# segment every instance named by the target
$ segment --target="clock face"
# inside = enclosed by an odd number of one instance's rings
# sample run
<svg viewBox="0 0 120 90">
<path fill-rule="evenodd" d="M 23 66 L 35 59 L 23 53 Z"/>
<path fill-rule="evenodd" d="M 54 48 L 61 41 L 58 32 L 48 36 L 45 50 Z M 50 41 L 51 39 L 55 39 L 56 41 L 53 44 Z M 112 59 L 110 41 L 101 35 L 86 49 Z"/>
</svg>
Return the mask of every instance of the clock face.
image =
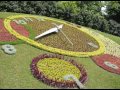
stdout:
<svg viewBox="0 0 120 90">
<path fill-rule="evenodd" d="M 86 32 L 85 32 L 83 28 L 79 28 L 71 24 L 69 24 L 66 22 L 61 21 L 54 19 L 44 17 L 28 16 L 23 15 L 19 16 L 7 17 L 10 19 L 6 19 L 4 22 L 6 28 L 10 30 L 7 30 L 18 38 L 23 40 L 29 43 L 34 44 L 34 45 L 46 50 L 59 53 L 62 54 L 68 54 L 68 53 L 73 56 L 76 54 L 76 56 L 81 56 L 82 52 L 83 52 L 84 55 L 88 55 L 86 54 L 89 53 L 89 56 L 94 54 L 91 52 L 97 53 L 95 54 L 99 54 L 104 51 L 102 50 L 101 49 L 101 44 L 99 40 L 93 37 Z M 35 37 L 47 31 L 52 28 L 57 27 L 52 23 L 58 24 L 56 25 L 60 25 L 62 24 L 63 26 L 61 30 L 63 31 L 61 33 L 61 31 L 56 33 L 52 33 L 44 36 L 45 37 L 38 38 L 36 41 L 35 38 L 31 38 L 29 39 L 24 36 L 24 37 L 20 35 L 18 31 L 15 31 L 16 28 L 11 26 L 13 21 L 19 25 L 21 25 L 25 27 L 29 32 L 30 30 L 30 34 Z M 68 39 L 69 39 L 73 44 L 72 46 Z M 41 46 L 45 46 L 44 48 Z M 74 55 L 71 54 L 74 53 Z M 65 36 L 66 34 L 66 38 Z M 64 53 L 61 53 L 62 52 Z"/>
<path fill-rule="evenodd" d="M 61 49 L 70 51 L 81 52 L 91 52 L 96 50 L 99 49 L 99 45 L 97 41 L 93 38 L 83 32 L 82 32 L 79 30 L 78 30 L 75 28 L 68 25 L 63 24 L 63 26 L 62 30 L 67 36 L 71 41 L 73 43 L 73 47 L 66 38 L 62 33 L 63 32 L 54 33 L 47 35 L 44 37 L 42 37 L 36 40 L 39 43 L 41 43 L 48 46 Z M 47 30 L 51 29 L 49 28 L 54 28 L 55 26 L 51 23 L 57 23 L 55 24 L 60 25 L 63 23 L 60 23 L 50 20 L 45 19 L 45 21 L 40 21 L 36 20 L 33 18 L 31 19 L 35 22 L 34 23 L 32 22 L 28 22 L 28 25 L 32 27 L 34 30 L 36 34 L 37 35 L 38 35 L 46 31 Z M 98 48 L 93 47 L 88 44 L 89 42 L 90 44 L 90 42 L 98 46 Z"/>
</svg>

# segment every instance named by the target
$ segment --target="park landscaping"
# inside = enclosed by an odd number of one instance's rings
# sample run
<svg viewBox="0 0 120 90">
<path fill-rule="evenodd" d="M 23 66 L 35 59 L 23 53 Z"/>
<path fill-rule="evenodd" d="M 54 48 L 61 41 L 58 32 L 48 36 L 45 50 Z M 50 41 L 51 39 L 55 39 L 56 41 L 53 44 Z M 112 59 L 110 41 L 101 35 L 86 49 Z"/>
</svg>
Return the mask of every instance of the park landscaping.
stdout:
<svg viewBox="0 0 120 90">
<path fill-rule="evenodd" d="M 120 74 L 120 58 L 118 58 L 114 56 L 107 54 L 103 54 L 105 55 L 96 56 L 92 57 L 93 60 L 96 64 L 104 69 L 113 73 Z M 107 63 L 109 64 L 106 64 Z"/>
<path fill-rule="evenodd" d="M 74 26 L 71 26 L 83 32 L 89 36 L 93 37 L 99 44 L 100 47 L 96 50 L 92 52 L 93 51 L 89 52 L 90 51 L 86 52 L 82 51 L 78 52 L 66 50 L 61 49 L 48 46 L 41 43 L 39 43 L 31 39 L 27 38 L 22 35 L 21 35 L 14 30 L 11 26 L 10 24 L 11 20 L 15 19 L 16 18 L 22 17 L 33 18 L 33 17 L 36 18 L 40 18 L 40 17 L 36 16 L 31 16 L 33 15 L 29 16 L 31 15 L 15 15 L 17 16 L 13 16 L 7 17 L 10 19 L 5 19 L 4 22 L 5 26 L 10 33 L 14 35 L 18 38 L 30 44 L 39 48 L 41 48 L 48 51 L 61 54 L 73 56 L 83 57 L 86 56 L 86 57 L 90 56 L 97 55 L 104 52 L 104 48 L 105 48 L 103 44 L 99 39 L 100 38 L 95 37 L 97 36 L 92 36 L 83 29 L 80 29 Z M 58 21 L 57 19 L 53 19 L 45 17 L 41 17 L 41 18 L 47 18 L 45 19 L 56 21 Z M 63 21 L 59 21 L 60 22 L 62 22 L 62 23 L 70 26 L 70 25 Z M 93 45 L 92 46 L 96 44 L 92 43 Z M 87 45 L 89 43 L 88 41 Z"/>
<path fill-rule="evenodd" d="M 61 88 L 70 88 L 77 87 L 77 86 L 73 80 L 64 80 L 64 78 L 62 78 L 66 75 L 70 75 L 69 74 L 75 75 L 82 83 L 85 83 L 87 79 L 87 75 L 86 71 L 83 66 L 84 65 L 79 65 L 75 62 L 73 61 L 75 60 L 66 60 L 65 62 L 64 57 L 65 56 L 51 54 L 47 55 L 48 54 L 42 54 L 44 55 L 39 55 L 39 56 L 33 59 L 31 66 L 31 68 L 33 75 L 41 81 L 49 85 Z"/>
<path fill-rule="evenodd" d="M 63 36 L 62 33 L 54 34 L 50 35 L 40 39 L 36 40 L 38 42 L 46 45 L 51 47 L 58 48 L 65 50 L 80 52 L 89 52 L 97 50 L 99 48 L 99 45 L 97 41 L 93 38 L 88 35 L 87 35 L 83 32 L 80 31 L 73 27 L 69 25 L 64 24 L 64 26 L 63 30 L 66 35 L 67 33 L 67 35 L 72 42 L 73 43 L 74 43 L 72 47 L 67 40 L 66 42 L 66 38 L 62 37 Z M 39 23 L 36 19 L 33 24 L 33 22 L 28 22 L 28 25 L 32 27 L 36 27 L 35 30 L 36 34 L 38 34 L 38 35 L 43 32 L 49 29 L 49 28 L 53 28 L 55 26 L 51 23 L 57 23 L 59 25 L 63 23 L 59 23 L 51 20 L 47 20 L 40 22 Z M 85 43 L 90 42 L 91 42 L 97 45 L 98 45 L 98 48 L 96 48 L 92 47 Z M 43 28 L 40 28 L 41 27 Z"/>
<path fill-rule="evenodd" d="M 0 43 L 2 44 L 3 43 L 4 44 L 8 42 L 8 43 L 11 42 L 18 41 L 18 39 L 14 36 L 9 33 L 4 26 L 4 22 L 3 24 L 4 19 L 0 19 Z M 17 23 L 11 22 L 11 26 L 20 34 L 26 37 L 29 37 L 29 33 L 23 26 L 19 25 L 15 24 Z"/>
<path fill-rule="evenodd" d="M 6 18 L 4 21 L 5 29 L 3 26 L 2 31 L 6 29 L 10 37 L 14 37 L 15 39 L 19 39 L 24 42 L 20 44 L 16 42 L 15 48 L 17 49 L 17 53 L 14 55 L 6 55 L 1 49 L 0 53 L 1 61 L 0 69 L 1 73 L 0 80 L 0 87 L 3 88 L 77 88 L 75 83 L 71 80 L 65 81 L 61 77 L 68 73 L 76 74 L 74 75 L 88 88 L 108 88 L 108 86 L 111 88 L 119 88 L 119 81 L 120 83 L 119 76 L 120 72 L 119 74 L 120 66 L 119 68 L 120 52 L 119 54 L 120 48 L 120 41 L 119 43 L 120 39 L 119 37 L 112 36 L 113 38 L 110 37 L 111 35 L 97 33 L 93 30 L 82 26 L 81 25 L 79 30 L 76 26 L 78 25 L 72 26 L 68 24 L 65 24 L 68 22 L 63 23 L 65 27 L 65 28 L 62 29 L 67 33 L 71 40 L 74 39 L 75 46 L 72 48 L 70 47 L 68 42 L 63 43 L 61 39 L 59 41 L 59 37 L 63 34 L 57 34 L 59 35 L 53 34 L 51 36 L 47 36 L 37 41 L 32 38 L 40 33 L 41 33 L 50 28 L 55 27 L 50 24 L 51 23 L 63 24 L 61 23 L 63 22 L 57 22 L 52 19 L 45 18 L 45 21 L 40 22 L 42 21 L 34 20 L 37 16 L 26 15 L 18 14 L 18 16 L 11 13 L 11 17 L 7 18 L 10 14 L 6 16 Z M 28 17 L 32 19 L 36 23 L 32 23 L 32 21 L 27 21 L 28 24 L 16 24 L 16 22 L 14 22 L 10 21 L 15 19 L 18 20 L 24 17 Z M 111 65 L 117 65 L 117 70 L 105 65 L 109 65 L 103 63 L 104 60 L 110 63 L 108 64 Z M 33 37 L 31 38 L 29 37 L 29 33 L 31 36 L 31 32 L 34 32 L 34 35 L 32 34 Z M 62 71 L 57 76 L 57 71 L 60 71 L 58 70 L 64 70 Z M 54 68 L 52 69 L 48 66 L 58 67 L 59 68 Z M 89 41 L 95 44 L 91 44 L 87 45 Z M 93 46 L 97 44 L 98 48 L 92 47 Z M 10 43 L 9 40 L 4 42 L 6 43 Z M 17 17 L 20 15 L 21 18 Z M 62 37 L 64 42 L 65 41 L 63 37 Z M 1 39 L 0 43 L 3 42 Z M 57 53 L 58 54 L 53 54 L 53 53 Z M 56 42 L 55 40 L 57 40 L 57 44 Z M 116 40 L 116 42 L 114 41 L 112 40 Z M 38 79 L 40 80 L 36 80 L 36 78 Z M 9 82 L 14 81 L 11 83 Z M 31 69 L 32 73 L 30 71 Z M 100 38 L 95 38 L 98 37 Z M 35 78 L 32 77 L 34 76 Z"/>
</svg>

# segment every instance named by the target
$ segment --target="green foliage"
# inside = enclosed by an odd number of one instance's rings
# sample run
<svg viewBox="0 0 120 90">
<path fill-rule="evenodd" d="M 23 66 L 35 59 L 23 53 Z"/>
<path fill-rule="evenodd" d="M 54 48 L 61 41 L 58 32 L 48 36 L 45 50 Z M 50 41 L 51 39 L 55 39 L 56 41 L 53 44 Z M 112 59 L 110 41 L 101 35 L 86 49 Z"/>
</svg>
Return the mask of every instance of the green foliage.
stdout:
<svg viewBox="0 0 120 90">
<path fill-rule="evenodd" d="M 85 9 L 90 11 L 94 11 L 96 13 L 102 13 L 100 11 L 102 6 L 103 6 L 101 2 L 102 1 L 78 1 L 76 2 L 78 7 L 82 9 Z"/>
<path fill-rule="evenodd" d="M 120 2 L 118 1 L 111 1 L 103 3 L 101 2 L 103 1 L 0 1 L 0 11 L 13 12 L 22 13 L 33 14 L 42 15 L 50 17 L 52 17 L 65 20 L 74 23 L 79 24 L 81 25 L 90 27 L 94 29 L 98 29 L 98 30 L 113 34 L 113 33 L 112 30 L 112 29 L 118 32 L 119 32 L 118 28 L 114 29 L 115 26 L 110 24 L 109 19 L 112 19 L 118 22 L 120 22 L 120 19 L 118 17 L 120 14 Z M 101 7 L 105 5 L 107 5 L 107 10 L 108 16 L 103 16 L 101 12 Z M 119 34 L 114 34 L 115 35 L 119 36 Z"/>
<path fill-rule="evenodd" d="M 60 1 L 57 3 L 58 7 L 59 7 L 64 11 L 67 9 L 71 9 L 71 13 L 77 14 L 79 10 L 78 6 L 77 5 L 76 1 Z"/>
<path fill-rule="evenodd" d="M 106 32 L 107 30 L 108 32 L 108 28 L 109 29 L 107 20 L 102 16 L 100 14 L 96 14 L 92 11 L 82 10 L 83 11 L 79 12 L 79 14 L 75 16 L 75 22 L 78 24 L 90 27 L 94 29 L 98 29 L 98 30 Z"/>
<path fill-rule="evenodd" d="M 120 23 L 119 25 L 116 21 L 112 20 L 109 20 L 109 33 L 113 34 L 114 35 L 120 36 Z"/>
<path fill-rule="evenodd" d="M 120 18 L 117 17 L 120 15 L 120 1 L 109 1 L 107 4 L 107 8 L 108 18 L 111 19 L 112 19 L 120 23 Z"/>
</svg>

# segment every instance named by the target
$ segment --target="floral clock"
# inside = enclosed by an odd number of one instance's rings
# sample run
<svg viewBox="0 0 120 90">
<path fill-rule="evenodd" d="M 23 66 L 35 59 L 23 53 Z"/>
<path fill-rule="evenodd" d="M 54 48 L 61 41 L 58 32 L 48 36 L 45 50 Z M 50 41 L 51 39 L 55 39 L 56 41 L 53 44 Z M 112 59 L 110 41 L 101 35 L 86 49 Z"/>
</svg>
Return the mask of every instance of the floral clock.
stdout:
<svg viewBox="0 0 120 90">
<path fill-rule="evenodd" d="M 28 15 L 14 15 L 16 16 L 11 16 L 7 17 L 4 21 L 4 25 L 5 27 L 9 32 L 9 33 L 13 35 L 19 39 L 24 41 L 32 45 L 41 49 L 49 51 L 55 53 L 71 56 L 84 57 L 92 56 L 97 55 L 98 55 L 104 52 L 104 44 L 95 36 L 93 36 L 84 30 L 84 28 L 79 28 L 73 25 L 61 20 L 57 20 L 57 19 L 40 16 Z M 22 25 L 22 26 L 33 34 L 34 33 L 33 37 L 34 36 L 35 37 L 40 34 L 41 34 L 50 29 L 56 27 L 54 24 L 61 25 L 61 24 L 63 25 L 62 32 L 54 33 L 48 35 L 43 37 L 36 40 L 35 38 L 29 38 L 21 34 L 17 31 L 15 30 L 16 28 L 11 25 L 12 22 L 16 23 L 18 25 Z M 68 42 L 71 41 L 72 43 L 72 45 Z M 64 34 L 62 33 L 63 31 L 64 33 Z"/>
</svg>

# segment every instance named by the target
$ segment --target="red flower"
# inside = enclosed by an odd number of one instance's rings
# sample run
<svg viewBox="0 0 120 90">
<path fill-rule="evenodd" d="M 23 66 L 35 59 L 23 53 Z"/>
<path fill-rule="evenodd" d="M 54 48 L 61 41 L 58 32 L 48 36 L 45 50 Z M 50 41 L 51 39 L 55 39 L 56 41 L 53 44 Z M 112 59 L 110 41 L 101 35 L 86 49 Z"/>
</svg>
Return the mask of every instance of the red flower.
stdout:
<svg viewBox="0 0 120 90">
<path fill-rule="evenodd" d="M 0 41 L 4 42 L 9 41 L 13 41 L 17 40 L 17 38 L 8 32 L 4 26 L 4 22 L 3 21 L 5 20 L 1 19 L 0 20 Z M 20 34 L 24 36 L 29 37 L 29 33 L 25 28 L 24 26 L 16 24 L 15 22 L 11 21 L 11 25 L 14 30 Z"/>
</svg>

